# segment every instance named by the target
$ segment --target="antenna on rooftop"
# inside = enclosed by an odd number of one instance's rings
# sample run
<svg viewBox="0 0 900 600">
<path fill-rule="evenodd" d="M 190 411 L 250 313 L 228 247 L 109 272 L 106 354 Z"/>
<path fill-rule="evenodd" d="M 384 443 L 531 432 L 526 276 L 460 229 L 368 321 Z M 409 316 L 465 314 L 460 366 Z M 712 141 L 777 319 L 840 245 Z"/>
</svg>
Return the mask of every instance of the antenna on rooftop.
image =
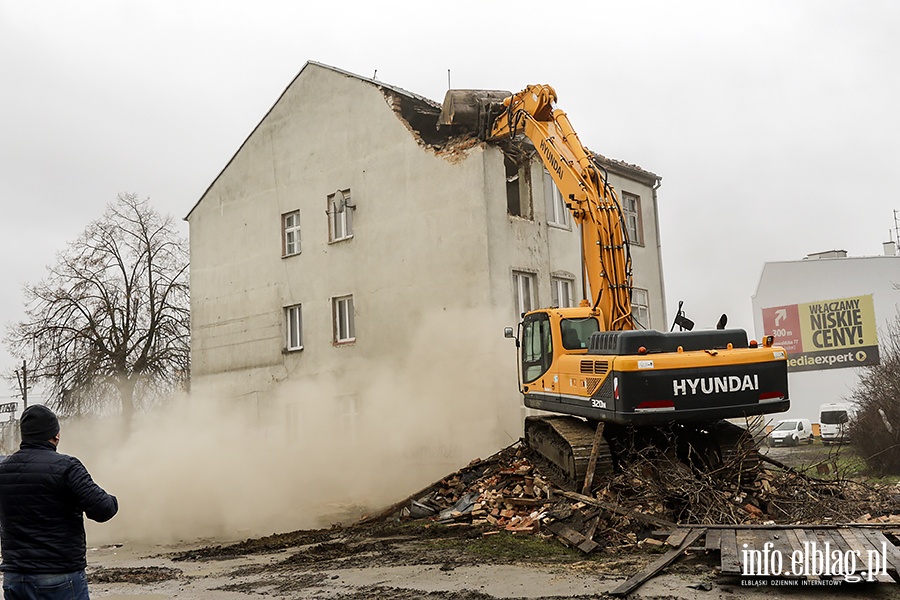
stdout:
<svg viewBox="0 0 900 600">
<path fill-rule="evenodd" d="M 448 90 L 451 89 L 450 74 L 450 69 L 448 69 L 447 72 L 447 78 L 448 86 Z M 896 217 L 896 210 L 895 212 L 895 219 Z"/>
<path fill-rule="evenodd" d="M 898 210 L 893 210 L 894 222 L 894 228 L 892 241 L 900 242 L 900 221 L 898 221 Z"/>
</svg>

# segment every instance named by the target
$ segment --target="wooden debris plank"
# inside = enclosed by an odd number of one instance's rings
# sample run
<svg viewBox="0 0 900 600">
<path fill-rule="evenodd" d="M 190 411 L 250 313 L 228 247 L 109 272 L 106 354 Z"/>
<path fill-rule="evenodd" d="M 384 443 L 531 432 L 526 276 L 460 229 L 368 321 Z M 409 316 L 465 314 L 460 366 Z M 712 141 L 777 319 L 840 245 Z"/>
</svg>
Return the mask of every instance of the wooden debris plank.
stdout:
<svg viewBox="0 0 900 600">
<path fill-rule="evenodd" d="M 582 490 L 582 494 L 590 494 L 593 484 L 593 480 L 599 455 L 600 448 L 603 443 L 604 422 L 600 421 L 597 425 L 588 464 L 584 482 Z"/>
<path fill-rule="evenodd" d="M 747 530 L 736 527 L 735 532 L 736 553 L 740 558 L 744 550 L 761 550 L 763 546 L 761 542 L 758 544 L 757 536 L 760 534 L 755 530 Z M 746 548 L 744 547 L 746 543 Z"/>
<path fill-rule="evenodd" d="M 785 565 L 788 566 L 790 563 L 790 558 L 794 550 L 794 548 L 789 537 L 786 535 L 789 530 L 765 530 L 766 538 L 762 540 L 763 544 L 767 542 L 772 543 L 773 550 L 777 550 L 780 554 Z"/>
<path fill-rule="evenodd" d="M 735 529 L 723 529 L 720 534 L 721 538 L 720 545 L 720 561 L 722 572 L 732 574 L 741 574 L 741 565 L 737 548 L 736 534 Z"/>
<path fill-rule="evenodd" d="M 737 551 L 741 561 L 742 573 L 757 575 L 770 575 L 772 570 L 777 566 L 774 556 L 781 554 L 781 568 L 783 573 L 790 566 L 789 560 L 792 549 L 785 535 L 786 530 L 760 529 L 753 530 L 739 530 L 736 535 Z M 748 559 L 748 554 L 753 551 L 753 559 Z M 744 564 L 748 560 L 752 560 L 751 564 Z"/>
<path fill-rule="evenodd" d="M 839 544 L 835 539 L 833 535 L 837 531 L 834 529 L 816 528 L 808 532 L 814 536 L 818 549 L 824 552 L 826 547 L 825 544 L 828 543 L 829 553 L 836 549 L 840 550 L 842 545 L 847 546 L 839 534 L 837 537 L 842 539 Z M 833 575 L 829 576 L 825 575 L 824 577 L 834 580 L 842 580 L 842 577 Z"/>
<path fill-rule="evenodd" d="M 674 561 L 701 536 L 705 533 L 705 529 L 699 528 L 697 529 L 691 529 L 679 547 L 671 550 L 653 562 L 641 571 L 610 592 L 610 596 L 624 596 L 630 593 L 636 589 L 643 583 L 657 574 Z"/>
<path fill-rule="evenodd" d="M 866 538 L 871 546 L 880 553 L 884 549 L 887 561 L 887 569 L 892 575 L 893 579 L 900 581 L 900 550 L 895 546 L 885 537 L 881 531 L 875 530 L 857 530 L 857 534 Z"/>
<path fill-rule="evenodd" d="M 687 528 L 678 528 L 667 537 L 666 542 L 669 546 L 675 547 L 679 547 L 689 533 L 690 533 L 691 529 Z"/>
<path fill-rule="evenodd" d="M 833 542 L 831 545 L 831 549 L 838 548 L 841 553 L 845 554 L 853 550 L 847 542 L 841 533 L 842 529 L 836 529 L 828 532 L 829 536 Z"/>
<path fill-rule="evenodd" d="M 721 530 L 716 529 L 714 530 L 707 530 L 705 538 L 705 548 L 707 551 L 714 550 L 719 550 L 721 539 Z"/>
<path fill-rule="evenodd" d="M 659 527 L 670 528 L 676 527 L 676 524 L 668 520 L 643 514 L 637 511 L 628 509 L 581 494 L 564 490 L 556 490 L 557 493 L 567 498 L 583 502 L 589 505 L 605 509 L 605 510 L 629 517 L 642 522 Z"/>
<path fill-rule="evenodd" d="M 548 525 L 548 530 L 561 539 L 565 543 L 577 548 L 585 553 L 589 553 L 598 547 L 597 543 L 586 538 L 580 533 L 570 527 L 558 522 Z"/>
<path fill-rule="evenodd" d="M 810 543 L 817 541 L 815 536 L 807 533 L 803 528 L 792 529 L 798 540 L 799 545 L 799 549 L 804 550 L 803 543 Z M 817 575 L 808 575 L 806 579 L 814 581 L 820 580 L 820 577 Z"/>
<path fill-rule="evenodd" d="M 600 518 L 599 513 L 598 515 L 591 517 L 588 523 L 588 525 L 584 533 L 584 537 L 588 540 L 593 541 L 593 538 L 599 525 Z"/>
<path fill-rule="evenodd" d="M 805 531 L 802 529 L 790 529 L 786 530 L 783 530 L 793 550 L 798 550 L 802 552 L 804 551 L 804 543 L 808 542 Z M 819 580 L 818 575 L 808 575 L 804 577 L 808 580 Z"/>
<path fill-rule="evenodd" d="M 869 562 L 869 553 L 876 550 L 870 541 L 860 532 L 851 528 L 838 530 L 849 546 L 853 551 L 857 553 L 858 558 L 857 562 L 858 566 L 857 572 L 864 571 L 868 574 Z M 886 569 L 882 568 L 874 573 L 874 579 L 880 582 L 893 582 L 893 578 L 887 574 Z M 881 555 L 880 547 L 877 551 L 877 556 Z"/>
</svg>

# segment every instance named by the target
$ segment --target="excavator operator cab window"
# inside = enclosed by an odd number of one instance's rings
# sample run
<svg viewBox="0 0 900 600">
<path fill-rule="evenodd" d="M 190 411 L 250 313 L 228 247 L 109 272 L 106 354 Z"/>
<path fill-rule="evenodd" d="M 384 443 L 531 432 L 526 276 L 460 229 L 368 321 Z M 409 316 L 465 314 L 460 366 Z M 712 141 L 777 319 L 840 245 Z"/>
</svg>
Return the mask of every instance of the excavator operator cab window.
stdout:
<svg viewBox="0 0 900 600">
<path fill-rule="evenodd" d="M 599 324 L 596 318 L 591 317 L 580 319 L 563 319 L 560 325 L 563 348 L 567 350 L 576 350 L 588 348 L 590 338 L 591 334 L 599 331 Z"/>
<path fill-rule="evenodd" d="M 523 323 L 522 343 L 521 354 L 523 383 L 533 382 L 549 370 L 552 362 L 552 340 L 549 317 L 543 313 L 528 315 Z"/>
</svg>

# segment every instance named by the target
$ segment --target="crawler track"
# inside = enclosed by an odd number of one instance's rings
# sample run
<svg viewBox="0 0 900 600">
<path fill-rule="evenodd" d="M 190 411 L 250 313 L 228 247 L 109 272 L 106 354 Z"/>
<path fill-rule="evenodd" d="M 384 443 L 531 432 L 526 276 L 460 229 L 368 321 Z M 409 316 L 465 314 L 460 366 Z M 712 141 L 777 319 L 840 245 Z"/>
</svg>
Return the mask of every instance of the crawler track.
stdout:
<svg viewBox="0 0 900 600">
<path fill-rule="evenodd" d="M 525 438 L 528 446 L 554 465 L 571 485 L 577 487 L 584 481 L 593 445 L 596 425 L 575 417 L 561 416 L 548 416 L 546 417 L 527 417 L 525 424 Z M 613 473 L 613 461 L 609 446 L 604 439 L 600 449 L 595 470 L 595 481 Z"/>
<path fill-rule="evenodd" d="M 597 462 L 594 479 L 598 481 L 611 474 L 635 456 L 648 452 L 675 453 L 679 459 L 693 468 L 709 472 L 718 479 L 733 481 L 739 480 L 741 485 L 752 485 L 759 470 L 759 458 L 754 440 L 745 430 L 727 421 L 711 423 L 662 427 L 628 428 L 607 423 Z M 570 486 L 577 488 L 584 481 L 593 444 L 596 424 L 571 416 L 526 417 L 525 438 L 527 445 L 555 467 Z"/>
</svg>

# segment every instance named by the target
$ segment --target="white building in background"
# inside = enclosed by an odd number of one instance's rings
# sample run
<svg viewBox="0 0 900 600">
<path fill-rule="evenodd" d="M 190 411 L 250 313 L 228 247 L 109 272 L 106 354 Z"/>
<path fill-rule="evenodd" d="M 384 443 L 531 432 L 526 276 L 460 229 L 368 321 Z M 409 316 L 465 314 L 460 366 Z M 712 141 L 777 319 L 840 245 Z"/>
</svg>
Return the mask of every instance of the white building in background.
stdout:
<svg viewBox="0 0 900 600">
<path fill-rule="evenodd" d="M 895 321 L 900 309 L 900 260 L 893 242 L 885 243 L 883 256 L 849 257 L 843 249 L 813 254 L 801 260 L 765 263 L 752 303 L 757 337 L 774 334 L 776 344 L 784 346 L 788 352 L 790 411 L 771 418 L 807 418 L 817 423 L 819 405 L 848 399 L 857 383 L 861 367 L 879 363 L 879 345 L 886 335 L 886 327 Z"/>
<path fill-rule="evenodd" d="M 261 412 L 272 393 L 293 383 L 329 382 L 318 402 L 337 407 L 350 437 L 373 394 L 394 395 L 400 406 L 418 407 L 432 403 L 459 407 L 449 428 L 470 429 L 475 422 L 489 431 L 453 458 L 466 460 L 510 443 L 521 435 L 521 400 L 517 389 L 515 347 L 502 337 L 503 326 L 516 324 L 522 311 L 542 306 L 578 304 L 582 285 L 579 235 L 560 197 L 530 145 L 501 145 L 451 137 L 437 127 L 440 104 L 379 81 L 310 62 L 300 71 L 186 217 L 190 228 L 192 331 L 192 389 L 242 399 Z M 666 329 L 657 211 L 658 176 L 633 165 L 604 159 L 610 179 L 623 201 L 633 249 L 636 316 L 650 328 Z M 303 409 L 286 410 L 285 426 L 304 419 Z"/>
</svg>

